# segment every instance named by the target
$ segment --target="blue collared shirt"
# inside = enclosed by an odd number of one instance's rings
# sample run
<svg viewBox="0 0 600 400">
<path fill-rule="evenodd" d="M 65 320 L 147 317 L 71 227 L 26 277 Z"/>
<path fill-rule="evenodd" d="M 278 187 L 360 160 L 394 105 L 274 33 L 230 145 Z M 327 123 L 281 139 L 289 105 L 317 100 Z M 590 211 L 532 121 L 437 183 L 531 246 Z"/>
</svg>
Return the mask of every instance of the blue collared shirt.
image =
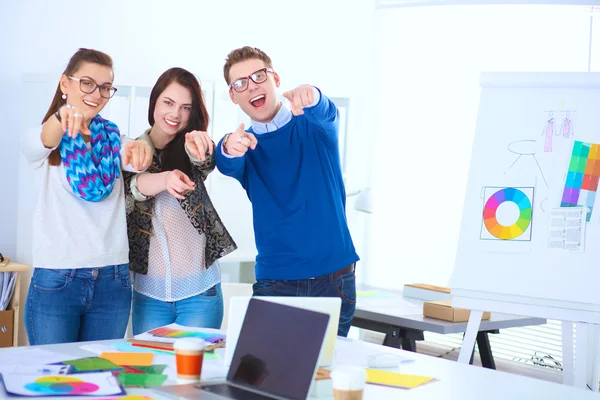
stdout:
<svg viewBox="0 0 600 400">
<path fill-rule="evenodd" d="M 283 101 L 280 109 L 272 120 L 266 123 L 251 120 L 251 125 L 253 132 L 259 135 L 277 130 L 286 125 L 290 121 L 293 116 L 291 111 Z M 306 107 L 312 107 L 319 103 L 320 97 L 320 91 L 313 86 L 314 96 L 313 102 Z M 221 146 L 221 152 L 225 157 L 233 158 L 235 157 L 225 153 L 223 146 Z"/>
</svg>

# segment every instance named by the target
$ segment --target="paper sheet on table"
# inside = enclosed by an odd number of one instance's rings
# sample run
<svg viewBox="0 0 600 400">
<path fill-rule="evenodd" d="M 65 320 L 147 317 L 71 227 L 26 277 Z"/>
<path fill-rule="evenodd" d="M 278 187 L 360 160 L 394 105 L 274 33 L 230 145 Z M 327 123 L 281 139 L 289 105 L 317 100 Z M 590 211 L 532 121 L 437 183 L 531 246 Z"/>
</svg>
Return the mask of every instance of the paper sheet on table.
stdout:
<svg viewBox="0 0 600 400">
<path fill-rule="evenodd" d="M 52 351 L 35 348 L 19 348 L 12 351 L 3 352 L 0 358 L 0 366 L 5 365 L 39 365 L 50 364 L 81 358 L 80 356 L 72 356 Z"/>
<path fill-rule="evenodd" d="M 104 352 L 114 352 L 116 348 L 110 345 L 96 344 L 89 344 L 80 346 L 81 349 L 86 350 L 98 355 L 102 354 Z M 169 369 L 175 369 L 176 365 L 175 356 L 170 354 L 155 354 L 154 357 L 153 364 L 157 364 L 168 365 Z M 176 375 L 174 371 L 173 375 L 176 380 Z"/>
<path fill-rule="evenodd" d="M 336 343 L 333 365 L 345 365 L 349 364 L 354 365 L 358 365 L 368 367 L 368 358 L 371 356 L 375 356 L 385 354 L 391 354 L 398 358 L 398 361 L 401 363 L 414 361 L 414 359 L 403 355 L 393 351 L 386 352 L 384 347 L 380 346 L 378 347 L 370 346 L 367 344 L 360 341 L 346 338 L 338 337 Z"/>
<path fill-rule="evenodd" d="M 409 389 L 414 388 L 435 379 L 434 377 L 404 374 L 374 369 L 367 369 L 367 383 Z"/>
<path fill-rule="evenodd" d="M 73 396 L 90 395 L 94 396 L 117 395 L 126 394 L 117 379 L 109 372 L 97 373 L 75 374 L 61 376 L 2 374 L 2 380 L 5 388 L 8 394 L 32 397 L 45 396 Z"/>
<path fill-rule="evenodd" d="M 151 353 L 158 355 L 174 355 L 174 351 L 166 351 L 136 346 L 134 346 L 128 342 L 115 342 L 110 345 L 120 351 L 126 352 L 130 352 Z M 213 351 L 205 351 L 204 356 L 204 360 L 215 360 L 220 358 L 218 354 Z"/>
<path fill-rule="evenodd" d="M 42 375 L 65 375 L 69 373 L 72 367 L 68 365 L 2 365 L 0 368 L 0 374 L 11 373 L 17 374 Z"/>
</svg>

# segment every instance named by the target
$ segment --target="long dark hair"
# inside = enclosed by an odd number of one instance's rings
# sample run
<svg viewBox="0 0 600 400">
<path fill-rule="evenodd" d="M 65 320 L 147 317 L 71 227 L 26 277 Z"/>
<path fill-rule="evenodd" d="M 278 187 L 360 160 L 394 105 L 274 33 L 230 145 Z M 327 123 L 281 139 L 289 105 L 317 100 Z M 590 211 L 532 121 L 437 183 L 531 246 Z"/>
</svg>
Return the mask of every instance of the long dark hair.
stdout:
<svg viewBox="0 0 600 400">
<path fill-rule="evenodd" d="M 173 140 L 168 143 L 162 151 L 161 156 L 161 170 L 166 171 L 176 169 L 180 170 L 189 176 L 191 173 L 191 163 L 188 156 L 185 151 L 185 134 L 193 130 L 206 131 L 209 123 L 209 115 L 204 100 L 200 84 L 194 75 L 183 68 L 175 67 L 164 72 L 158 79 L 151 92 L 149 103 L 148 116 L 148 121 L 151 127 L 155 124 L 154 113 L 157 100 L 160 95 L 171 83 L 175 82 L 189 89 L 192 95 L 192 108 L 190 117 L 187 126 L 178 132 Z"/>
<path fill-rule="evenodd" d="M 64 75 L 69 76 L 78 71 L 83 63 L 91 63 L 113 68 L 113 62 L 110 56 L 97 50 L 82 48 L 80 48 L 71 58 L 63 73 Z M 62 92 L 60 88 L 60 80 L 48 111 L 42 121 L 42 125 L 59 110 L 59 108 L 65 104 L 65 100 L 62 99 Z M 54 166 L 60 165 L 61 161 L 60 151 L 58 147 L 49 154 L 49 165 Z"/>
</svg>

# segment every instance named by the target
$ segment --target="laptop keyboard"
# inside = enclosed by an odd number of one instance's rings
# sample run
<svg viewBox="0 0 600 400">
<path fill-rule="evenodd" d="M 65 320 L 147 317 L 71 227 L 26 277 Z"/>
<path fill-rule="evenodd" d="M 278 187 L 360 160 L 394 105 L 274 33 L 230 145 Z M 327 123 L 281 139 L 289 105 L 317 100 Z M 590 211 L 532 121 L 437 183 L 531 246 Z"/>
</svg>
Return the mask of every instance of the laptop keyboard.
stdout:
<svg viewBox="0 0 600 400">
<path fill-rule="evenodd" d="M 233 386 L 223 383 L 225 384 L 207 385 L 202 387 L 203 390 L 209 392 L 228 397 L 228 398 L 236 400 L 273 400 L 273 398 L 267 396 L 254 393 L 249 391 L 243 390 Z"/>
</svg>

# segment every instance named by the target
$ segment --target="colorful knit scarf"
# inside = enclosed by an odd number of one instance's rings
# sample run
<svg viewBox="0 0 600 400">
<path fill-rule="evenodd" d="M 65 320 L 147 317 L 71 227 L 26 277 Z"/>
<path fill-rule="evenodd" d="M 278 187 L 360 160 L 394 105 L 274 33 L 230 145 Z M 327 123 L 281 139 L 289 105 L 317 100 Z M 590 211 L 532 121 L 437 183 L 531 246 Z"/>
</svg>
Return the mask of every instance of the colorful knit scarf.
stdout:
<svg viewBox="0 0 600 400">
<path fill-rule="evenodd" d="M 91 133 L 90 139 L 91 147 L 90 153 L 80 132 L 76 138 L 69 137 L 67 132 L 63 135 L 60 145 L 60 153 L 65 170 L 67 179 L 75 195 L 87 201 L 98 202 L 106 198 L 112 192 L 116 178 L 120 178 L 120 133 L 118 128 L 115 124 L 97 115 L 92 119 L 89 129 Z"/>
</svg>

